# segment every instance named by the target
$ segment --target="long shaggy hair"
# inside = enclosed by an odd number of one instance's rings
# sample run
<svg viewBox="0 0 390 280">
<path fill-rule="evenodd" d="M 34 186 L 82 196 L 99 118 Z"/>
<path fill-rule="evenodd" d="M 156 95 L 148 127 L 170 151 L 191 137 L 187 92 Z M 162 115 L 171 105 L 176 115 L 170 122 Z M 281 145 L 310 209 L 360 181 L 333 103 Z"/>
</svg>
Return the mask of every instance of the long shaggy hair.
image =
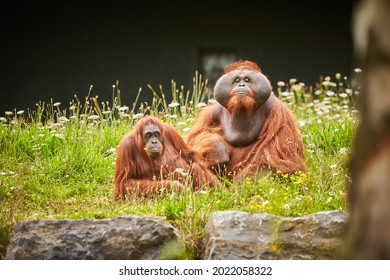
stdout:
<svg viewBox="0 0 390 280">
<path fill-rule="evenodd" d="M 277 97 L 261 130 L 257 141 L 250 145 L 236 148 L 229 163 L 228 169 L 236 173 L 243 169 L 243 165 L 247 167 L 245 172 L 255 172 L 261 170 L 271 170 L 275 172 L 279 171 L 283 173 L 293 173 L 297 171 L 306 171 L 305 165 L 303 145 L 300 133 L 296 124 L 295 118 L 291 112 Z"/>
<path fill-rule="evenodd" d="M 220 113 L 225 109 L 221 104 L 215 104 L 205 108 L 200 112 L 193 127 L 188 135 L 188 141 L 189 145 L 202 154 L 208 161 L 211 167 L 216 163 L 214 159 L 219 157 L 214 155 L 217 151 L 215 141 L 222 143 L 219 147 L 225 147 L 225 153 L 228 154 L 229 161 L 227 162 L 226 171 L 231 179 L 239 179 L 254 173 L 271 171 L 291 174 L 300 171 L 306 171 L 304 152 L 302 138 L 299 131 L 295 117 L 289 108 L 279 99 L 275 96 L 271 94 L 270 98 L 272 101 L 264 113 L 264 121 L 257 137 L 251 144 L 244 146 L 232 146 L 224 139 L 224 134 L 229 133 L 229 126 L 223 126 L 228 120 L 223 120 L 223 114 Z M 235 117 L 241 110 L 244 110 L 247 115 L 255 110 L 254 104 L 249 96 L 231 96 L 228 102 L 227 110 Z M 224 70 L 225 74 L 231 72 L 239 68 L 246 68 L 255 72 L 261 72 L 260 67 L 255 62 L 244 60 L 240 60 L 227 66 Z M 221 158 L 227 158 L 224 154 Z"/>
<path fill-rule="evenodd" d="M 256 102 L 252 91 L 247 92 L 247 96 L 237 96 L 237 91 L 233 90 L 229 93 L 229 100 L 227 104 L 226 108 L 233 117 L 233 118 L 239 113 L 243 111 L 245 112 L 246 116 L 248 116 L 252 111 L 253 113 L 256 107 Z"/>
<path fill-rule="evenodd" d="M 219 185 L 218 178 L 207 169 L 207 165 L 201 155 L 185 143 L 173 126 L 160 122 L 156 117 L 147 116 L 140 120 L 133 129 L 122 138 L 118 146 L 117 151 L 115 170 L 115 196 L 118 198 L 124 198 L 128 192 L 136 193 L 142 195 L 159 191 L 163 184 L 170 185 L 173 180 L 182 180 L 176 174 L 175 170 L 182 169 L 191 174 L 193 181 L 194 189 L 197 190 L 210 183 Z M 163 147 L 160 155 L 155 159 L 151 159 L 144 150 L 145 144 L 142 136 L 144 127 L 151 124 L 159 126 L 161 136 L 161 140 Z"/>
</svg>

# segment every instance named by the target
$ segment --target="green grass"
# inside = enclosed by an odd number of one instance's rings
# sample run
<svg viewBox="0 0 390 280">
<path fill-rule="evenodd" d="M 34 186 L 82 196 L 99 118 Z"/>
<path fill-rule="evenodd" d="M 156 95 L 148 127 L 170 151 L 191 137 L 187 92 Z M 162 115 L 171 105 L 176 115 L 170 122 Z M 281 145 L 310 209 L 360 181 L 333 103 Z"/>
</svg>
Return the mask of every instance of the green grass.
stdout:
<svg viewBox="0 0 390 280">
<path fill-rule="evenodd" d="M 12 234 L 13 225 L 23 220 L 42 219 L 57 219 L 106 218 L 131 214 L 150 216 L 165 216 L 168 221 L 180 230 L 188 246 L 187 258 L 196 258 L 199 243 L 205 233 L 204 226 L 212 212 L 222 210 L 236 210 L 254 213 L 268 213 L 294 217 L 327 210 L 348 210 L 346 195 L 349 182 L 348 162 L 357 123 L 357 115 L 353 107 L 353 93 L 355 89 L 350 87 L 348 78 L 341 80 L 338 74 L 334 83 L 329 76 L 310 87 L 291 80 L 286 84 L 279 83 L 274 91 L 293 111 L 297 118 L 303 138 L 308 171 L 290 176 L 279 174 L 269 174 L 256 180 L 248 179 L 238 186 L 228 182 L 226 189 L 216 189 L 195 193 L 188 189 L 184 194 L 166 193 L 148 199 L 130 198 L 122 203 L 114 200 L 113 183 L 115 149 L 122 137 L 142 115 L 151 114 L 175 126 L 184 138 L 207 99 L 207 81 L 203 81 L 201 75 L 195 73 L 192 91 L 177 87 L 173 80 L 168 98 L 161 87 L 158 91 L 148 86 L 154 97 L 151 104 L 137 103 L 141 88 L 134 100 L 121 95 L 118 85 L 113 86 L 112 102 L 101 102 L 93 94 L 93 86 L 81 102 L 76 96 L 69 107 L 56 103 L 38 103 L 36 109 L 26 112 L 7 112 L 0 120 L 0 260 L 5 254 L 6 246 Z M 123 99 L 132 103 L 127 105 L 122 104 Z"/>
</svg>

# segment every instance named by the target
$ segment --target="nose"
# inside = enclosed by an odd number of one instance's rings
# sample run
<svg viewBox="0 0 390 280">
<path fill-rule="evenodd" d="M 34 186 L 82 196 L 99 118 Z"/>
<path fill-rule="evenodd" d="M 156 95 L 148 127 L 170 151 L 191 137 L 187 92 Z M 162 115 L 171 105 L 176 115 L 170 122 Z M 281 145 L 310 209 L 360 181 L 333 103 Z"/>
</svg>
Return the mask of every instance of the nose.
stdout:
<svg viewBox="0 0 390 280">
<path fill-rule="evenodd" d="M 241 83 L 237 86 L 240 87 L 245 87 L 246 85 L 242 83 Z"/>
</svg>

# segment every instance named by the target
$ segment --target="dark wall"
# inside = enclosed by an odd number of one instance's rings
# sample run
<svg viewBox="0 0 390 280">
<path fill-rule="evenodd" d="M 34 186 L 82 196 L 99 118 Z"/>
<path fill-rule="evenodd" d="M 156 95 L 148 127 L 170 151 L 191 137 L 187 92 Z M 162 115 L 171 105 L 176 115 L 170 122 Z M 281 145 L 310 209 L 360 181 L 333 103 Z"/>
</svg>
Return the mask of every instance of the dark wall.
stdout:
<svg viewBox="0 0 390 280">
<path fill-rule="evenodd" d="M 201 71 L 200 54 L 202 50 L 223 49 L 235 50 L 238 58 L 255 60 L 274 84 L 280 80 L 295 78 L 308 84 L 315 83 L 320 75 L 334 75 L 337 71 L 349 76 L 352 68 L 352 49 L 350 29 L 351 7 L 350 1 L 274 1 L 268 4 L 264 1 L 240 1 L 234 4 L 226 1 L 164 1 L 157 4 L 146 1 L 138 3 L 109 1 L 104 5 L 94 2 L 77 3 L 50 1 L 19 1 L 15 3 L 2 4 L 1 14 L 0 91 L 0 117 L 5 110 L 34 108 L 37 101 L 60 101 L 65 107 L 75 94 L 84 99 L 91 84 L 95 85 L 91 94 L 99 96 L 100 101 L 111 101 L 112 85 L 118 79 L 124 103 L 130 105 L 141 85 L 144 101 L 150 97 L 150 91 L 146 86 L 149 82 L 156 90 L 160 84 L 169 93 L 171 78 L 190 90 L 195 69 Z"/>
</svg>

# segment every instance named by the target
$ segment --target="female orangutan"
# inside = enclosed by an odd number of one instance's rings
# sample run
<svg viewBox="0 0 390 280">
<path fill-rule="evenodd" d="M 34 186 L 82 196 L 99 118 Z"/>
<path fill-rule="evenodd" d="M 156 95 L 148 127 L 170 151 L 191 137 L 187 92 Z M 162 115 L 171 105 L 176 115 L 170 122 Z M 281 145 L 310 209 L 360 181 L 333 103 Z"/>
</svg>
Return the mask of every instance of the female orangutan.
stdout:
<svg viewBox="0 0 390 280">
<path fill-rule="evenodd" d="M 268 79 L 264 76 L 256 63 L 241 60 L 227 66 L 224 74 L 218 80 L 214 88 L 214 96 L 217 103 L 203 109 L 198 116 L 195 123 L 188 136 L 188 144 L 204 156 L 212 168 L 223 168 L 229 178 L 241 179 L 248 175 L 254 175 L 258 172 L 265 171 L 280 171 L 284 173 L 292 173 L 305 170 L 305 164 L 302 139 L 293 115 L 287 106 L 271 93 L 272 88 Z"/>
<path fill-rule="evenodd" d="M 141 119 L 136 125 L 133 130 L 124 136 L 120 142 L 117 151 L 115 171 L 115 192 L 116 198 L 124 198 L 129 192 L 138 195 L 146 195 L 160 192 L 164 189 L 176 188 L 180 192 L 183 188 L 183 183 L 193 183 L 195 191 L 211 183 L 214 183 L 219 186 L 220 184 L 217 177 L 209 170 L 207 165 L 201 156 L 186 144 L 172 126 L 162 123 L 157 118 L 148 116 Z"/>
</svg>

